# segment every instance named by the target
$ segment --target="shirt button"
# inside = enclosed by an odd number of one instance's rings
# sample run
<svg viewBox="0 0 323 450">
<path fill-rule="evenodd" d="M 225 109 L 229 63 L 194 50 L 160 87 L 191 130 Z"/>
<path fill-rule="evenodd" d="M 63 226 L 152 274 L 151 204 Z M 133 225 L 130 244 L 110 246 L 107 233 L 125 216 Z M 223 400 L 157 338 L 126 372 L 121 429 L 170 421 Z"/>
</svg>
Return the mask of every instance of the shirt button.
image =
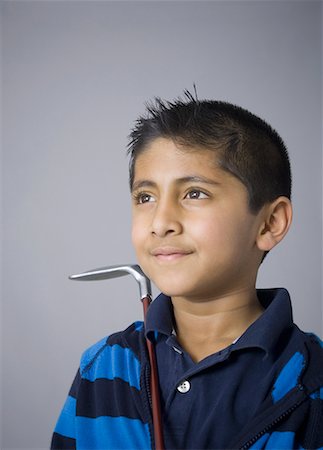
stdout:
<svg viewBox="0 0 323 450">
<path fill-rule="evenodd" d="M 190 390 L 191 386 L 189 381 L 186 380 L 184 381 L 177 386 L 177 390 L 181 393 L 186 393 Z"/>
</svg>

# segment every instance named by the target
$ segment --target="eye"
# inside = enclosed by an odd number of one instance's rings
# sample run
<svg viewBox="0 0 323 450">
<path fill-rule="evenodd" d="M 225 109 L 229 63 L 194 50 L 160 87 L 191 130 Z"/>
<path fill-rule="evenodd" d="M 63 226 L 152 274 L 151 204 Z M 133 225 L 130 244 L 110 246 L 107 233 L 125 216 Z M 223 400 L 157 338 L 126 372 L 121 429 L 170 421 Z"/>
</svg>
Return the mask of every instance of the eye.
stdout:
<svg viewBox="0 0 323 450">
<path fill-rule="evenodd" d="M 185 198 L 192 199 L 205 199 L 209 197 L 206 193 L 200 190 L 196 189 L 192 190 L 191 190 L 186 194 Z"/>
<path fill-rule="evenodd" d="M 149 194 L 144 192 L 140 192 L 136 194 L 133 194 L 133 197 L 136 203 L 138 204 L 142 204 L 154 201 L 154 198 Z"/>
</svg>

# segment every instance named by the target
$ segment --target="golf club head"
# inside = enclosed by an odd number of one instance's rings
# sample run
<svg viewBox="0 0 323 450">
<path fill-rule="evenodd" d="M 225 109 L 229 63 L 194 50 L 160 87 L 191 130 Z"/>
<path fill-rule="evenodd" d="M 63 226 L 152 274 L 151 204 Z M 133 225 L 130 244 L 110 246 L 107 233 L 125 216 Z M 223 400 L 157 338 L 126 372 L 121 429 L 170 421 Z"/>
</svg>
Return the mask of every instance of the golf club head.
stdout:
<svg viewBox="0 0 323 450">
<path fill-rule="evenodd" d="M 69 279 L 73 280 L 82 281 L 94 281 L 99 280 L 110 279 L 128 275 L 132 275 L 136 280 L 139 285 L 140 294 L 140 298 L 143 299 L 148 296 L 151 297 L 151 285 L 150 281 L 146 276 L 141 269 L 139 265 L 133 264 L 127 264 L 125 265 L 116 265 L 104 267 L 87 271 L 82 273 L 69 276 Z"/>
</svg>

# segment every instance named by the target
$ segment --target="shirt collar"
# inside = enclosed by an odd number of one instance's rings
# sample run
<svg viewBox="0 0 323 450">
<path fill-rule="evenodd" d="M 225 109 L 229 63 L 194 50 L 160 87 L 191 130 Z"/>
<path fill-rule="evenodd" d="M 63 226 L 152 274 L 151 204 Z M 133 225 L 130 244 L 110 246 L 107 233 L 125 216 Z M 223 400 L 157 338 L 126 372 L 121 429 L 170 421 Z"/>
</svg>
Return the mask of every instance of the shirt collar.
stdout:
<svg viewBox="0 0 323 450">
<path fill-rule="evenodd" d="M 282 336 L 293 325 L 292 308 L 289 294 L 287 290 L 283 288 L 278 288 L 274 289 L 257 289 L 257 295 L 260 302 L 265 309 L 263 313 L 245 332 L 237 341 L 234 346 L 234 350 L 254 347 L 258 347 L 262 349 L 268 354 L 277 349 L 278 342 Z"/>
<path fill-rule="evenodd" d="M 267 354 L 275 349 L 280 338 L 293 323 L 291 302 L 289 294 L 287 290 L 283 288 L 277 288 L 275 289 L 257 289 L 257 295 L 260 302 L 265 309 L 264 313 L 251 325 L 235 343 L 232 350 L 236 350 L 254 347 L 262 348 Z M 146 322 L 146 335 L 148 336 L 151 332 L 163 334 L 169 336 L 172 334 L 174 326 L 173 306 L 170 297 L 160 294 L 151 304 L 148 310 Z"/>
<path fill-rule="evenodd" d="M 157 333 L 156 332 L 169 336 L 171 335 L 173 330 L 174 325 L 173 304 L 172 306 L 171 298 L 161 293 L 150 305 L 147 313 L 146 322 L 146 333 L 147 337 L 151 332 Z"/>
</svg>

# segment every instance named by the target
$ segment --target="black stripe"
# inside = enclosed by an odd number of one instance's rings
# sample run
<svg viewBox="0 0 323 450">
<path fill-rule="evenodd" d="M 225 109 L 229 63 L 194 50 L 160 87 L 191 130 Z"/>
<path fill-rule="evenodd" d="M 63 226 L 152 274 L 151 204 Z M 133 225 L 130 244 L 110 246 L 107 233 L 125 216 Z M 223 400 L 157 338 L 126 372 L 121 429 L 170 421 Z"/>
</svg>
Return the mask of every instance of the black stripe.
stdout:
<svg viewBox="0 0 323 450">
<path fill-rule="evenodd" d="M 80 371 L 78 370 L 75 377 L 69 392 L 69 395 L 74 398 L 78 397 L 77 396 L 77 395 L 81 380 Z"/>
<path fill-rule="evenodd" d="M 50 449 L 53 450 L 76 450 L 76 441 L 75 439 L 66 437 L 54 432 L 53 435 Z"/>
<path fill-rule="evenodd" d="M 132 387 L 126 382 L 118 378 L 111 380 L 101 378 L 94 381 L 93 382 L 82 378 L 82 386 L 79 391 L 78 398 L 76 415 L 79 416 L 94 418 L 101 416 L 117 417 L 122 416 L 134 419 L 139 419 L 145 422 L 145 420 L 140 413 L 141 405 L 142 401 L 138 390 Z"/>
</svg>

